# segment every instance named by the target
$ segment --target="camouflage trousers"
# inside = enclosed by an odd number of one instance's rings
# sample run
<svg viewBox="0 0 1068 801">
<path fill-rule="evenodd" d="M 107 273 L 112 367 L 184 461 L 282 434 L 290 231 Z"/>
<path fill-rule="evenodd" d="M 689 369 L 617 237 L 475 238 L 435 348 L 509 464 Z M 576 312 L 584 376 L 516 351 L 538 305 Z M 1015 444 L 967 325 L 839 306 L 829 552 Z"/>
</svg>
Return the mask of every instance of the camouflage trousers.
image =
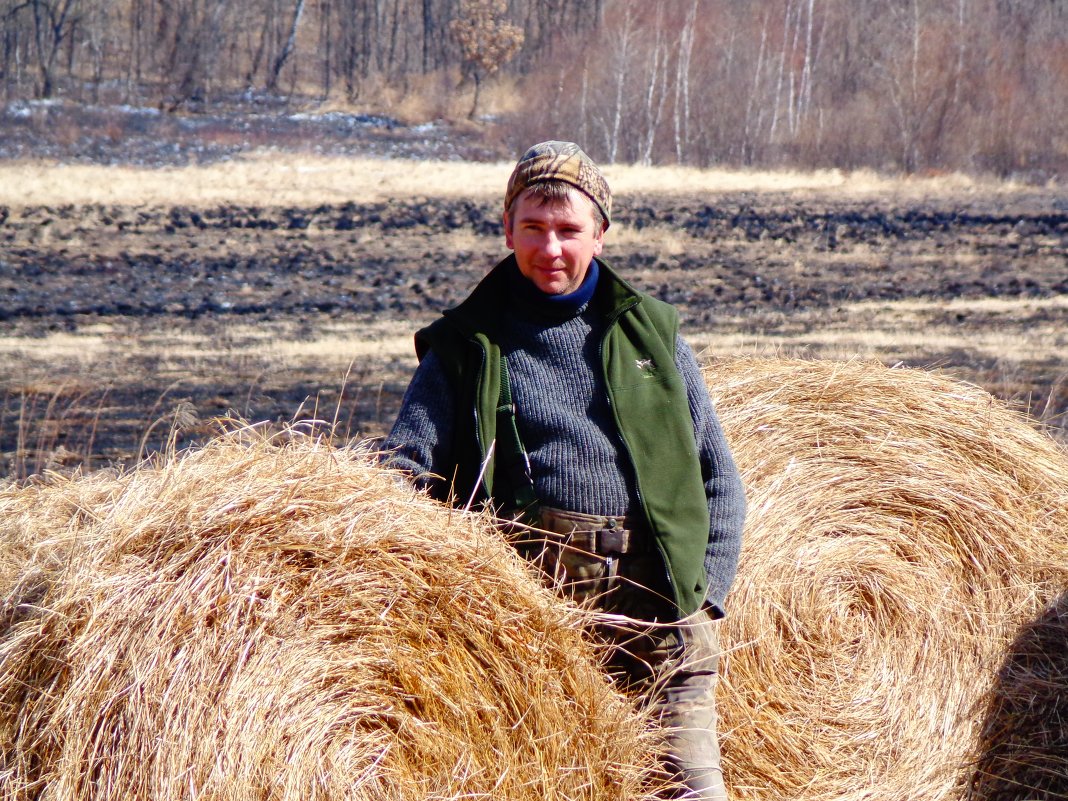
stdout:
<svg viewBox="0 0 1068 801">
<path fill-rule="evenodd" d="M 598 635 L 612 646 L 608 666 L 617 684 L 628 693 L 648 700 L 666 735 L 667 769 L 680 786 L 673 798 L 726 801 L 716 729 L 715 693 L 720 656 L 716 622 L 703 609 L 681 622 L 675 622 L 666 569 L 656 545 L 631 519 L 592 516 L 560 510 L 542 508 L 537 535 L 517 544 L 523 554 L 540 566 L 547 581 L 561 593 L 613 616 L 598 627 Z"/>
</svg>

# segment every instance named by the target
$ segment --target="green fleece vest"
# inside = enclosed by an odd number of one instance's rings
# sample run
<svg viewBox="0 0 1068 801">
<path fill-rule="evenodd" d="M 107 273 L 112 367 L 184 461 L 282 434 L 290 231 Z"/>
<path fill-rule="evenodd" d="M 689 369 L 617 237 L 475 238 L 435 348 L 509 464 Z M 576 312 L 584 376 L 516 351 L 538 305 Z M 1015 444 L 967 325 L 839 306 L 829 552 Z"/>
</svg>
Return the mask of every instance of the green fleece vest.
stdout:
<svg viewBox="0 0 1068 801">
<path fill-rule="evenodd" d="M 602 365 L 613 416 L 636 474 L 640 505 L 666 565 L 677 605 L 682 617 L 700 609 L 707 591 L 703 557 L 709 535 L 709 513 L 685 385 L 673 362 L 679 320 L 674 307 L 633 290 L 600 259 L 601 276 L 592 301 L 608 322 L 601 346 Z M 460 503 L 490 499 L 507 504 L 507 498 L 495 498 L 495 458 L 486 458 L 495 439 L 500 381 L 500 353 L 497 334 L 506 321 L 509 292 L 507 274 L 513 255 L 491 271 L 461 305 L 445 311 L 443 318 L 416 333 L 416 350 L 421 359 L 430 348 L 438 357 L 456 394 L 456 470 L 450 498 Z"/>
</svg>

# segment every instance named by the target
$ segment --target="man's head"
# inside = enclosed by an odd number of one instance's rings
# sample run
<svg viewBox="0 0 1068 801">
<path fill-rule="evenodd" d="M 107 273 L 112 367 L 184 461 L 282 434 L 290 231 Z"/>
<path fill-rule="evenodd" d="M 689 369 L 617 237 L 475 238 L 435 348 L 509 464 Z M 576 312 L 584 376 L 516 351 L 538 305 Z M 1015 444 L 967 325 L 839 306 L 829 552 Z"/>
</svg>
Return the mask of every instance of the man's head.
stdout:
<svg viewBox="0 0 1068 801">
<path fill-rule="evenodd" d="M 611 195 L 607 183 L 597 167 L 575 144 L 563 142 L 546 142 L 530 148 L 515 166 L 506 191 L 504 221 L 507 245 L 513 250 L 521 273 L 545 294 L 562 294 L 574 291 L 582 282 L 592 259 L 602 252 L 604 232 L 610 221 Z"/>
<path fill-rule="evenodd" d="M 600 213 L 603 229 L 610 225 L 612 193 L 598 166 L 575 143 L 559 141 L 547 141 L 533 146 L 526 151 L 517 163 L 508 181 L 505 198 L 505 212 L 509 211 L 515 199 L 524 191 L 540 184 L 561 182 L 580 190 L 589 198 Z"/>
</svg>

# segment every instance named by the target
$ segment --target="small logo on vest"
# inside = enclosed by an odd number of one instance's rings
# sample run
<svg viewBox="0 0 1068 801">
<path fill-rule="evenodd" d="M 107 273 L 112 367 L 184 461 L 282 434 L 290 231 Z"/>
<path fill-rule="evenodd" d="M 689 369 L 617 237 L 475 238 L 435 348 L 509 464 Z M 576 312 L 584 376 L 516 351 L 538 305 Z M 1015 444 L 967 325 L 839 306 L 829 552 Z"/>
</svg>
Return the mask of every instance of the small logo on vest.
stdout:
<svg viewBox="0 0 1068 801">
<path fill-rule="evenodd" d="M 646 359 L 636 359 L 635 362 L 638 369 L 644 372 L 652 372 L 655 367 L 653 360 L 648 358 Z"/>
</svg>

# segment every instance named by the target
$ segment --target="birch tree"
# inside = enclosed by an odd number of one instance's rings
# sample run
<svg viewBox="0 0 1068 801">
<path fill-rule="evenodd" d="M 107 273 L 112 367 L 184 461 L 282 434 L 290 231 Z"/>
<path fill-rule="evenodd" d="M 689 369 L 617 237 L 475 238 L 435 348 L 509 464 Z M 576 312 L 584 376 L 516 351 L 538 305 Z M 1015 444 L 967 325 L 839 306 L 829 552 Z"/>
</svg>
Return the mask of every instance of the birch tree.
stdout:
<svg viewBox="0 0 1068 801">
<path fill-rule="evenodd" d="M 644 133 L 639 144 L 639 162 L 643 165 L 651 165 L 652 155 L 658 129 L 661 123 L 667 92 L 668 57 L 666 39 L 664 31 L 663 6 L 658 4 L 656 11 L 652 46 L 647 57 L 647 81 L 642 105 L 644 125 Z"/>
<path fill-rule="evenodd" d="M 266 83 L 266 89 L 272 92 L 276 90 L 280 73 L 293 51 L 295 46 L 298 27 L 305 8 L 305 0 L 296 0 L 294 7 L 287 37 L 283 46 L 271 66 Z"/>
<path fill-rule="evenodd" d="M 22 27 L 22 22 L 29 22 L 23 28 L 30 32 L 29 40 L 33 45 L 26 49 L 27 55 L 31 54 L 37 78 L 34 83 L 34 95 L 38 98 L 51 98 L 55 89 L 55 71 L 57 59 L 62 47 L 78 23 L 80 9 L 80 0 L 25 0 L 9 9 L 4 20 L 5 31 L 9 25 Z"/>
<path fill-rule="evenodd" d="M 742 142 L 742 163 L 751 164 L 755 159 L 755 142 L 763 126 L 762 122 L 766 111 L 766 104 L 762 102 L 762 87 L 768 38 L 768 28 L 770 12 L 765 12 L 760 29 L 760 38 L 755 65 L 752 70 L 752 84 L 748 96 Z"/>
<path fill-rule="evenodd" d="M 635 20 L 629 2 L 623 12 L 620 26 L 610 38 L 609 52 L 610 56 L 608 75 L 611 79 L 612 102 L 598 118 L 603 131 L 608 162 L 613 163 L 617 161 L 620 151 L 622 122 L 624 114 L 624 107 L 630 75 L 631 60 L 635 37 Z"/>
<path fill-rule="evenodd" d="M 681 164 L 685 161 L 690 141 L 690 120 L 691 116 L 690 97 L 690 75 L 698 6 L 698 0 L 694 0 L 686 16 L 679 38 L 675 75 L 673 113 L 673 131 L 676 163 Z"/>
</svg>

